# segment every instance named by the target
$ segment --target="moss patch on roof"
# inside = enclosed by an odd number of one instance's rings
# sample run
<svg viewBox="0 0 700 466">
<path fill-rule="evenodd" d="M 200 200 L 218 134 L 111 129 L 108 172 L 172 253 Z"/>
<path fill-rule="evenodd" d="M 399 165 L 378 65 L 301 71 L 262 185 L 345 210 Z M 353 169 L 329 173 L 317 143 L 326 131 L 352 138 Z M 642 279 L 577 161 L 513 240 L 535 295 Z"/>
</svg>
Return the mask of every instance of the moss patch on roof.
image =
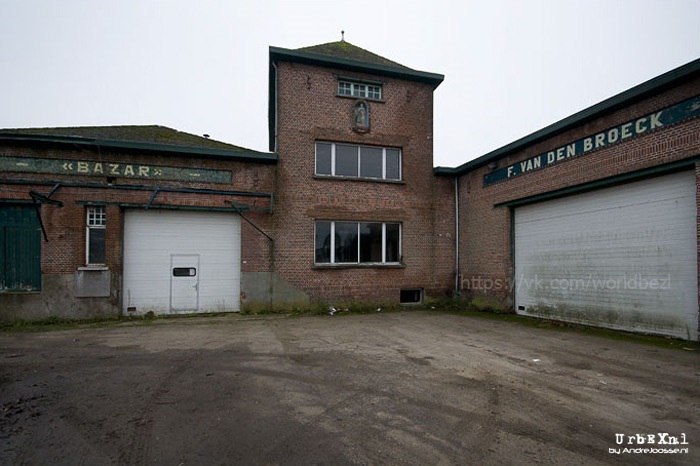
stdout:
<svg viewBox="0 0 700 466">
<path fill-rule="evenodd" d="M 342 41 L 333 42 L 300 48 L 295 50 L 332 57 L 349 59 L 361 62 L 385 66 L 407 70 L 410 70 L 410 68 L 366 50 L 356 46 L 348 42 L 341 40 Z"/>
<path fill-rule="evenodd" d="M 5 134 L 54 137 L 69 137 L 126 142 L 155 144 L 204 149 L 219 149 L 223 150 L 255 152 L 249 149 L 218 141 L 158 125 L 128 125 L 126 126 L 99 126 L 65 127 L 0 129 L 0 135 Z"/>
</svg>

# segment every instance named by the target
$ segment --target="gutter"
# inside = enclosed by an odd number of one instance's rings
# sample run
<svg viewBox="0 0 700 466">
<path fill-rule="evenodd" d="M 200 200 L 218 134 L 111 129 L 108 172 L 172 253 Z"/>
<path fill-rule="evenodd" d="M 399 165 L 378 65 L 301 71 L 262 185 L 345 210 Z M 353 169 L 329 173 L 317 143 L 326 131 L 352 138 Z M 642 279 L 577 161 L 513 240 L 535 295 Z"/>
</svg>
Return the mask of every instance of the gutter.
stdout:
<svg viewBox="0 0 700 466">
<path fill-rule="evenodd" d="M 6 133 L 0 133 L 0 141 L 30 142 L 34 143 L 38 142 L 76 146 L 91 146 L 103 148 L 110 148 L 156 152 L 200 156 L 215 158 L 233 159 L 243 161 L 271 164 L 277 163 L 278 157 L 276 153 L 266 153 L 249 150 L 238 151 L 234 150 L 210 148 L 204 148 L 189 146 L 183 146 L 132 141 L 121 141 L 106 139 L 98 139 L 69 136 L 31 135 L 17 133 Z"/>
<path fill-rule="evenodd" d="M 228 190 L 221 190 L 202 188 L 180 188 L 164 186 L 129 184 L 104 184 L 88 182 L 70 182 L 50 180 L 14 179 L 0 179 L 0 184 L 17 185 L 44 186 L 52 186 L 59 185 L 66 188 L 105 189 L 140 191 L 177 193 L 186 194 L 199 194 L 218 195 L 240 197 L 251 197 L 268 198 L 272 202 L 273 194 L 269 192 L 252 192 Z"/>
<path fill-rule="evenodd" d="M 294 62 L 326 67 L 332 67 L 340 69 L 363 72 L 430 84 L 435 90 L 444 79 L 444 75 L 421 71 L 414 70 L 410 68 L 401 68 L 371 63 L 352 59 L 302 51 L 270 46 L 269 50 L 271 61 L 278 58 L 284 61 Z"/>
<path fill-rule="evenodd" d="M 601 117 L 609 113 L 633 104 L 652 95 L 657 94 L 669 88 L 697 77 L 700 72 L 700 58 L 653 78 L 567 117 L 504 146 L 454 168 L 444 167 L 438 167 L 434 169 L 436 175 L 461 175 L 494 161 L 547 139 Z"/>
</svg>

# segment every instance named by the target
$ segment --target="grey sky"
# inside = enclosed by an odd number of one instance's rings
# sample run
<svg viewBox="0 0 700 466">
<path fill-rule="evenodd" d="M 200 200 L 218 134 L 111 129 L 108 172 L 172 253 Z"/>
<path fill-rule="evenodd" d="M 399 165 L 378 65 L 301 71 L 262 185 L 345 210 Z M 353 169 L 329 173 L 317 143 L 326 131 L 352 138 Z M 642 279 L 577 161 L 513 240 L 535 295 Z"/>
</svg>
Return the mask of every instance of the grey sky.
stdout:
<svg viewBox="0 0 700 466">
<path fill-rule="evenodd" d="M 113 0 L 0 0 L 0 87 L 2 91 L 0 127 L 78 126 L 128 124 L 159 124 L 262 151 L 267 151 L 267 109 L 268 45 L 293 48 L 339 40 L 342 28 L 347 41 L 415 69 L 445 74 L 445 80 L 435 93 L 434 123 L 435 165 L 454 166 L 490 151 L 662 73 L 700 57 L 700 0 L 405 1 L 337 1 Z"/>
</svg>

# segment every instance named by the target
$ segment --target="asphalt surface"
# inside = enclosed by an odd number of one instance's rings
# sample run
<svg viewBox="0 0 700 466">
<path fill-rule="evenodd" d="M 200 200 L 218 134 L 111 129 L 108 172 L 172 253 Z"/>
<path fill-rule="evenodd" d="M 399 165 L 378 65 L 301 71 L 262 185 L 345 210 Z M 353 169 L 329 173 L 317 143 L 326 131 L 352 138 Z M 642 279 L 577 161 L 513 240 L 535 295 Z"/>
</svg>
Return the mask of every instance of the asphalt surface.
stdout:
<svg viewBox="0 0 700 466">
<path fill-rule="evenodd" d="M 124 325 L 34 333 L 0 333 L 0 465 L 78 465 L 129 464 L 199 465 L 234 464 L 294 465 L 393 464 L 428 465 L 451 464 L 499 465 L 512 464 L 700 464 L 700 354 L 696 351 L 674 350 L 560 330 L 439 313 L 409 312 L 291 318 L 235 316 L 154 321 L 148 325 Z M 658 444 L 674 436 L 685 445 Z M 687 449 L 688 453 L 662 453 L 676 448 Z M 637 445 L 637 434 L 644 435 L 645 445 Z"/>
</svg>

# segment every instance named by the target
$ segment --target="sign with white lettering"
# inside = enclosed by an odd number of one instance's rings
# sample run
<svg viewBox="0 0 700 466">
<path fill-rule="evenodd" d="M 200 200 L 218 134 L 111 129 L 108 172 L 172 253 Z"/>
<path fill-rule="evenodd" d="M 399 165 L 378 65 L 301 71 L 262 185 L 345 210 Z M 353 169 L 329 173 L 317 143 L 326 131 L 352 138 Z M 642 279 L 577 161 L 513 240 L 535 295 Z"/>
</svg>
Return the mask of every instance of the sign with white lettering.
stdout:
<svg viewBox="0 0 700 466">
<path fill-rule="evenodd" d="M 75 175 L 162 180 L 171 180 L 210 183 L 232 183 L 232 176 L 231 171 L 196 168 L 187 168 L 124 163 L 118 162 L 104 162 L 80 160 L 53 159 L 14 157 L 0 155 L 0 171 Z"/>
<path fill-rule="evenodd" d="M 638 136 L 700 116 L 700 95 L 674 105 L 611 128 L 591 136 L 582 138 L 573 142 L 506 167 L 495 170 L 484 176 L 484 186 L 511 179 L 532 171 L 542 169 L 566 160 L 588 154 L 589 152 L 632 139 Z"/>
</svg>

